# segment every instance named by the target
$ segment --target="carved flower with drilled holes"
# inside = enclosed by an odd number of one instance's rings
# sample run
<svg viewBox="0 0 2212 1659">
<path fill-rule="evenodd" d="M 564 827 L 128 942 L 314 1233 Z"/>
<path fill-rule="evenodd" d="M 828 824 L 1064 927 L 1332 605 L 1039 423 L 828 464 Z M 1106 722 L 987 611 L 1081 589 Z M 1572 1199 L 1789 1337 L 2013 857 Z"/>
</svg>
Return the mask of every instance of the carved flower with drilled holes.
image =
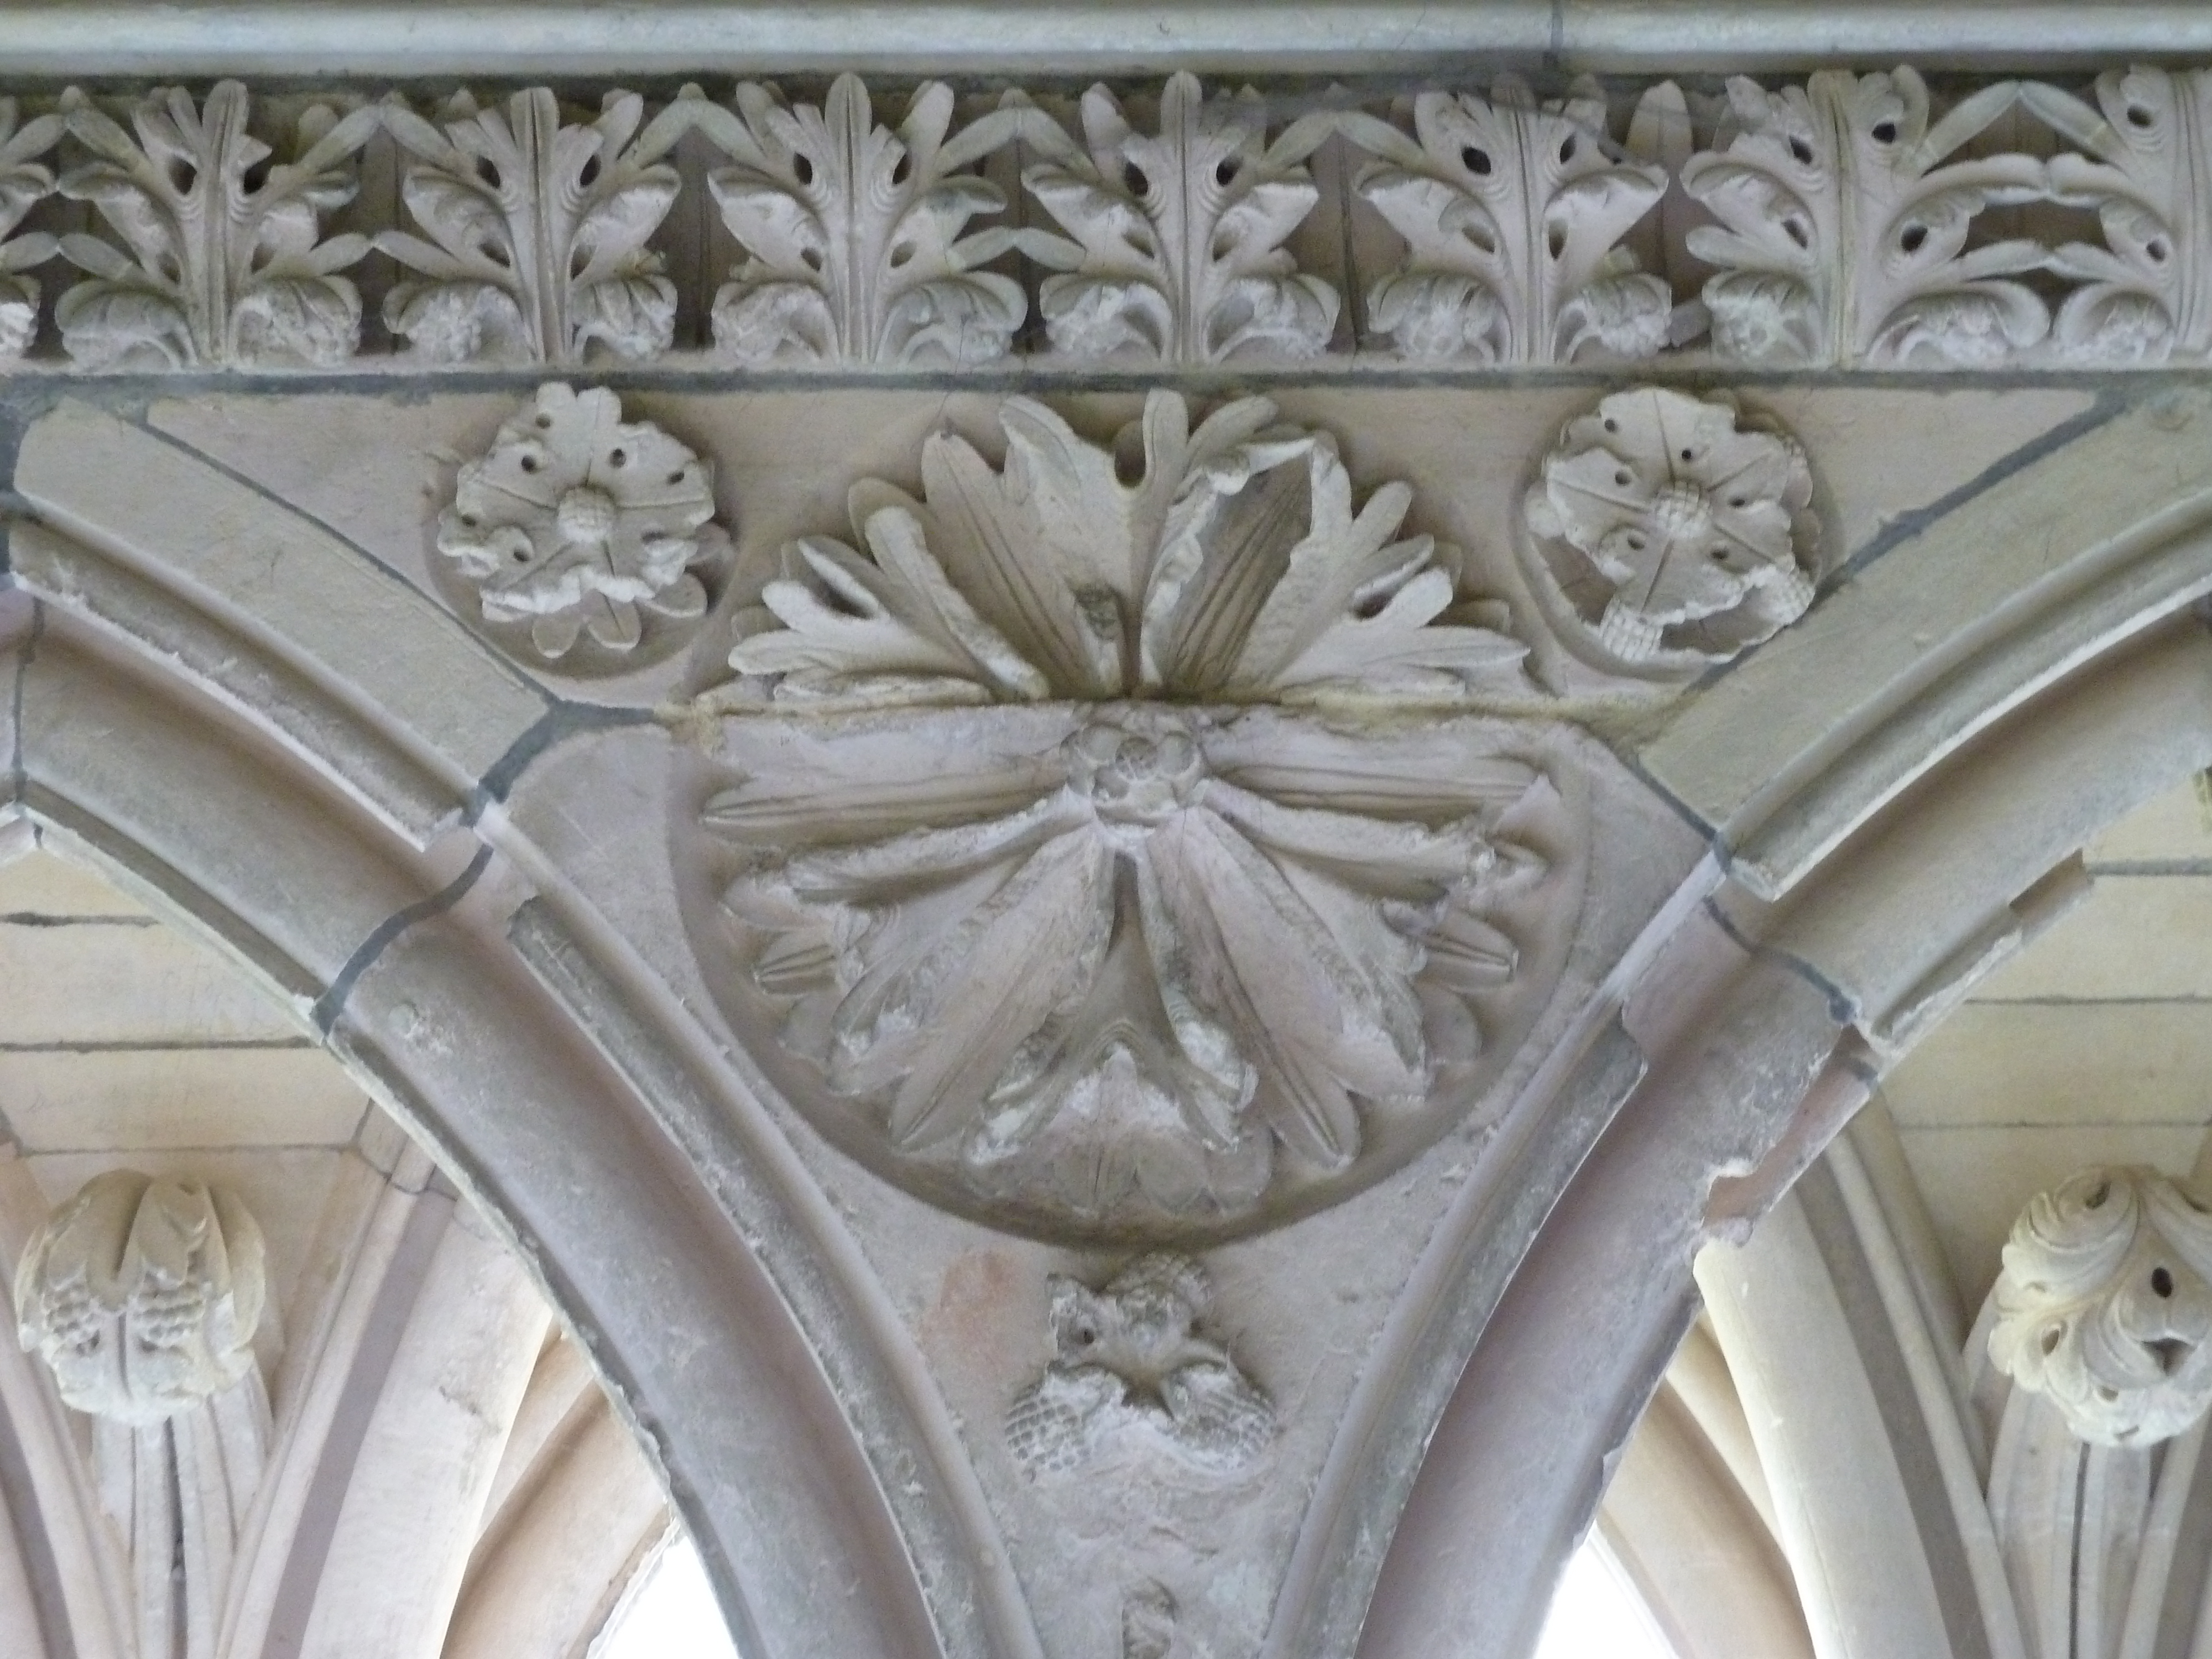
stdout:
<svg viewBox="0 0 2212 1659">
<path fill-rule="evenodd" d="M 647 636 L 648 617 L 664 624 L 696 623 L 707 611 L 708 592 L 696 571 L 714 568 L 726 556 L 726 539 L 708 522 L 714 514 L 710 464 L 650 423 L 623 423 L 616 393 L 552 384 L 539 387 L 532 404 L 503 424 L 489 453 L 461 468 L 453 507 L 441 518 L 437 544 L 478 596 L 484 621 L 492 625 L 526 623 L 532 651 L 546 660 L 564 659 L 583 635 L 610 653 L 632 653 Z"/>
<path fill-rule="evenodd" d="M 869 1103 L 897 1157 L 950 1165 L 964 1188 L 1036 1216 L 1120 1224 L 1230 1218 L 1252 1210 L 1285 1175 L 1280 1152 L 1309 1176 L 1340 1173 L 1358 1157 L 1370 1117 L 1422 1111 L 1441 1067 L 1465 1066 L 1483 1046 L 1474 1005 L 1513 987 L 1521 950 L 1494 913 L 1545 884 L 1547 861 L 1511 835 L 1559 807 L 1528 738 L 1509 722 L 1451 712 L 1480 685 L 1519 688 L 1522 646 L 1456 609 L 1449 560 L 1426 537 L 1397 538 L 1411 492 L 1387 485 L 1355 514 L 1349 477 L 1325 437 L 1278 426 L 1264 401 L 1233 403 L 1190 432 L 1181 398 L 1157 392 L 1120 450 L 1135 480 L 1042 405 L 1010 399 L 1003 469 L 950 434 L 924 447 L 922 501 L 872 483 L 854 491 L 855 527 L 873 556 L 825 538 L 794 544 L 731 659 L 742 678 L 721 694 L 723 781 L 704 811 L 727 860 L 724 904 L 757 988 L 778 1001 L 783 1043 L 817 1065 L 836 1096 Z"/>
<path fill-rule="evenodd" d="M 1547 583 L 1594 631 L 1598 653 L 1632 669 L 1726 659 L 1795 620 L 1812 604 L 1818 526 L 1809 511 L 1812 477 L 1802 451 L 1786 435 L 1741 427 L 1735 406 L 1651 386 L 1608 396 L 1595 411 L 1570 423 L 1526 499 L 1527 522 L 1536 538 L 1574 549 L 1580 560 L 1547 560 Z"/>
</svg>

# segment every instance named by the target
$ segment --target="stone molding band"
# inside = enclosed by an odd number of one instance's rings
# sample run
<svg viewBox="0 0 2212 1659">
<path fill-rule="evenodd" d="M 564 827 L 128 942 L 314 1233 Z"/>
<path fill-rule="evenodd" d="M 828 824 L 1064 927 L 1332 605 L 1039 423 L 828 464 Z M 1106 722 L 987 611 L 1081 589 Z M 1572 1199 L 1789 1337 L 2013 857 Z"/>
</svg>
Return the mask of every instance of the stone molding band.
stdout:
<svg viewBox="0 0 2212 1659">
<path fill-rule="evenodd" d="M 939 81 L 878 101 L 854 76 L 792 94 L 747 80 L 726 103 L 691 88 L 656 101 L 614 88 L 593 112 L 532 87 L 500 98 L 252 94 L 238 81 L 123 96 L 69 88 L 0 101 L 0 359 L 94 369 L 655 363 L 735 369 L 801 365 L 945 370 L 1008 362 L 1134 369 L 1346 361 L 1382 369 L 1622 364 L 1664 357 L 1688 367 L 2095 368 L 2204 362 L 2212 339 L 2212 71 L 2116 67 L 2081 85 L 2005 80 L 1932 90 L 1915 70 L 1608 89 L 1585 77 L 1543 96 L 1515 76 L 1395 96 L 1209 89 L 1188 72 L 1115 92 L 960 94 Z"/>
</svg>

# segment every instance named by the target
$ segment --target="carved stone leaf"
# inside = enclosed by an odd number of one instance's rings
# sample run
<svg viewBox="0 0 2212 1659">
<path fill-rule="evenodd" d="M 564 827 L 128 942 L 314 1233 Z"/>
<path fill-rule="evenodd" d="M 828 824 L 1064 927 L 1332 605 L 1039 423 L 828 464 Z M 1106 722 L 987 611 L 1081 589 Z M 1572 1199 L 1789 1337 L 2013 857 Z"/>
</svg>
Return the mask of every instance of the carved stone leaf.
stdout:
<svg viewBox="0 0 2212 1659">
<path fill-rule="evenodd" d="M 1360 173 L 1355 185 L 1410 245 L 1406 260 L 1370 290 L 1370 316 L 1403 357 L 1518 363 L 1565 362 L 1594 351 L 1628 358 L 1651 356 L 1666 343 L 1674 302 L 1663 279 L 1638 271 L 1620 240 L 1665 194 L 1665 170 L 1622 159 L 1606 137 L 1606 103 L 1594 82 L 1578 83 L 1572 99 L 1540 106 L 1524 82 L 1503 76 L 1487 101 L 1472 94 L 1421 93 L 1413 101 L 1416 145 L 1388 124 L 1361 114 L 1345 117 L 1346 134 L 1380 159 Z"/>
<path fill-rule="evenodd" d="M 1593 658 L 1630 673 L 1659 676 L 1694 672 L 1763 641 L 1803 613 L 1814 599 L 1819 525 L 1810 512 L 1812 477 L 1802 449 L 1784 434 L 1744 423 L 1733 403 L 1646 386 L 1614 394 L 1567 426 L 1524 506 L 1539 556 L 1532 572 L 1557 615 Z"/>
<path fill-rule="evenodd" d="M 2033 83 L 2022 88 L 2021 98 L 2033 112 L 2089 155 L 2058 154 L 2048 162 L 2051 187 L 2057 200 L 2096 210 L 2105 237 L 2104 246 L 2075 242 L 2059 246 L 2051 255 L 2052 269 L 2084 284 L 2068 295 L 2053 323 L 2054 344 L 2066 356 L 2095 362 L 2163 362 L 2174 356 L 2201 356 L 2212 349 L 2212 223 L 2202 199 L 2212 173 L 2212 73 L 2141 68 L 2105 72 L 2095 82 L 2096 110 L 2055 88 Z"/>
<path fill-rule="evenodd" d="M 1987 206 L 2034 200 L 2045 188 L 2044 164 L 2024 155 L 1946 160 L 2003 113 L 2020 94 L 2015 83 L 1998 83 L 1972 94 L 1931 126 L 1928 89 L 1915 71 L 1859 76 L 1829 70 L 1772 94 L 1741 77 L 1728 83 L 1735 132 L 1723 149 L 1693 155 L 1682 170 L 1683 185 L 1722 222 L 1690 233 L 1689 252 L 1722 268 L 1704 287 L 1716 350 L 1736 358 L 1826 363 L 1898 363 L 1918 358 L 1979 366 L 1999 364 L 2040 340 L 2050 320 L 2043 303 L 2028 287 L 2006 278 L 2041 267 L 2046 257 L 2039 245 L 2021 240 L 1968 246 L 1975 217 Z"/>
<path fill-rule="evenodd" d="M 664 118 L 640 137 L 644 100 L 633 93 L 609 91 L 596 121 L 566 125 L 553 93 L 541 87 L 514 94 L 505 108 L 480 110 L 463 94 L 442 131 L 392 100 L 385 117 L 397 141 L 416 161 L 403 177 L 402 198 L 429 241 L 398 230 L 380 233 L 375 246 L 428 280 L 398 284 L 386 301 L 386 321 L 423 356 L 443 363 L 512 357 L 538 362 L 580 362 L 595 340 L 619 358 L 646 360 L 666 350 L 673 334 L 676 289 L 646 244 L 672 208 L 678 184 L 675 168 L 659 160 L 689 124 L 688 113 Z"/>
<path fill-rule="evenodd" d="M 453 505 L 439 520 L 438 543 L 490 626 L 527 628 L 527 654 L 546 662 L 567 658 L 583 635 L 616 659 L 635 652 L 651 631 L 666 644 L 683 637 L 704 614 L 708 599 L 700 573 L 713 573 L 728 556 L 726 539 L 710 521 L 714 513 L 710 465 L 651 423 L 623 423 L 616 393 L 551 384 L 501 427 L 489 453 L 461 468 Z"/>
<path fill-rule="evenodd" d="M 736 113 L 700 104 L 694 118 L 732 161 L 708 179 L 725 224 L 750 257 L 714 300 L 716 346 L 737 362 L 757 362 L 783 356 L 846 362 L 988 362 L 1005 356 L 1026 311 L 1026 296 L 1012 276 L 978 269 L 1015 246 L 1012 232 L 1002 228 L 962 235 L 969 219 L 1006 205 L 998 187 L 965 170 L 1041 118 L 1035 111 L 1004 110 L 973 124 L 947 143 L 955 96 L 942 82 L 919 87 L 897 131 L 874 123 L 867 91 L 856 76 L 836 80 L 823 105 L 787 107 L 773 89 L 749 82 L 738 88 Z"/>
<path fill-rule="evenodd" d="M 379 123 L 373 108 L 339 116 L 319 106 L 301 118 L 296 160 L 271 166 L 257 183 L 252 175 L 272 151 L 248 131 L 249 95 L 240 82 L 222 82 L 198 107 L 182 88 L 156 88 L 133 109 L 134 137 L 76 89 L 64 94 L 61 120 L 92 157 L 62 175 L 60 193 L 91 204 L 123 247 L 81 234 L 61 238 L 60 252 L 91 276 L 67 289 L 56 307 L 65 347 L 76 360 L 97 368 L 149 356 L 173 367 L 273 362 L 333 365 L 350 356 L 358 344 L 360 300 L 353 283 L 337 273 L 369 251 L 366 240 L 352 234 L 320 240 L 319 215 L 349 202 L 357 188 L 351 160 Z"/>
<path fill-rule="evenodd" d="M 1039 297 L 1053 346 L 1071 356 L 1099 356 L 1125 351 L 1174 362 L 1214 362 L 1248 350 L 1300 358 L 1321 354 L 1334 330 L 1340 298 L 1322 279 L 1299 272 L 1281 245 L 1319 200 L 1304 161 L 1333 131 L 1334 116 L 1299 120 L 1267 145 L 1265 112 L 1256 97 L 1207 102 L 1194 76 L 1176 73 L 1163 90 L 1157 137 L 1132 130 L 1110 92 L 1094 86 L 1080 103 L 1085 144 L 1079 148 L 1055 126 L 1042 123 L 1031 137 L 1046 159 L 1024 169 L 1024 183 L 1068 236 L 1033 234 L 1022 246 L 1060 273 L 1046 278 Z"/>
<path fill-rule="evenodd" d="M 1224 406 L 1193 432 L 1180 398 L 1154 392 L 1139 428 L 1145 471 L 1124 483 L 1110 448 L 1087 443 L 1044 406 L 1016 398 L 1002 406 L 1007 459 L 994 470 L 963 438 L 939 434 L 924 445 L 922 502 L 880 484 L 855 490 L 853 518 L 873 557 L 813 538 L 787 550 L 782 574 L 762 596 L 775 627 L 741 640 L 730 659 L 740 674 L 763 678 L 777 700 L 845 705 L 1109 697 L 1143 693 L 1230 701 L 1345 697 L 1453 701 L 1482 683 L 1514 683 L 1525 647 L 1492 629 L 1438 621 L 1456 599 L 1455 582 L 1429 538 L 1391 539 L 1410 504 L 1409 491 L 1386 486 L 1355 515 L 1350 479 L 1328 444 L 1273 424 L 1273 404 L 1250 398 Z"/>
<path fill-rule="evenodd" d="M 19 108 L 14 98 L 0 98 L 0 360 L 20 358 L 28 349 L 36 333 L 40 287 L 35 279 L 21 274 L 52 258 L 59 249 L 56 238 L 44 234 L 17 234 L 15 230 L 26 216 L 55 189 L 55 177 L 42 159 L 60 139 L 64 126 L 59 115 L 46 115 L 19 125 Z"/>
</svg>

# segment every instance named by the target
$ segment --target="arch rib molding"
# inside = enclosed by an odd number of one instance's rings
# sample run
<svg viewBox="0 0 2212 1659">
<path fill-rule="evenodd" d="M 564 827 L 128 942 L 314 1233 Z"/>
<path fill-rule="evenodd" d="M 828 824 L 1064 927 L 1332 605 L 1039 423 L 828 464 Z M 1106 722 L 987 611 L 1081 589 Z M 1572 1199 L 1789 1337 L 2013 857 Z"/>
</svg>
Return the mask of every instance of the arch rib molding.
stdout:
<svg viewBox="0 0 2212 1659">
<path fill-rule="evenodd" d="M 1892 36 L 1956 74 L 1841 66 L 1878 11 L 1735 12 L 1691 79 L 1623 13 L 1442 8 L 1398 39 L 1387 9 L 1345 8 L 1179 15 L 1163 46 L 1079 42 L 1074 10 L 1031 9 L 975 58 L 904 44 L 939 8 L 890 13 L 865 53 L 829 45 L 858 11 L 715 10 L 680 63 L 659 10 L 590 72 L 649 75 L 650 94 L 529 86 L 597 40 L 586 11 L 540 8 L 496 56 L 453 49 L 500 9 L 406 9 L 364 75 L 483 64 L 496 95 L 365 83 L 307 97 L 278 73 L 331 13 L 198 12 L 226 73 L 278 77 L 148 92 L 38 7 L 0 33 L 0 69 L 26 75 L 0 137 L 0 296 L 12 835 L 95 863 L 229 954 L 429 1145 L 539 1276 L 666 1476 L 748 1657 L 1522 1658 L 1610 1463 L 1695 1308 L 1691 1256 L 1772 1204 L 1917 1036 L 2079 891 L 2087 837 L 2212 757 L 2206 214 L 2212 78 L 2111 64 L 2157 8 L 2088 10 L 2014 77 L 1957 8 Z M 1188 72 L 1234 62 L 1261 82 L 1253 99 Z M 1322 15 L 1371 31 L 1307 55 Z"/>
</svg>

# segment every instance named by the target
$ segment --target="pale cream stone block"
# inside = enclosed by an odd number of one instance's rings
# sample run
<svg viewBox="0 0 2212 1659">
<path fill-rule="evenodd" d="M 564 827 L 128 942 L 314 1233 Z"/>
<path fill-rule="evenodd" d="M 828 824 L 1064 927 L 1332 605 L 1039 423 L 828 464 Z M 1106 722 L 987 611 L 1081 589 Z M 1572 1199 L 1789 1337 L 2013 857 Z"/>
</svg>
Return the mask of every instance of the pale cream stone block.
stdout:
<svg viewBox="0 0 2212 1659">
<path fill-rule="evenodd" d="M 2089 1121 L 2174 1126 L 2212 1123 L 2212 1020 L 2201 1006 L 2188 1003 L 2026 1005 L 1976 1002 L 1960 1007 L 1882 1080 L 1882 1094 L 1901 1127 L 2068 1126 Z M 2023 962 L 2039 960 L 2033 949 Z"/>
<path fill-rule="evenodd" d="M 342 1146 L 350 1143 L 368 1109 L 364 1094 L 343 1069 L 317 1048 L 176 1048 L 81 1052 L 0 1052 L 0 1114 L 30 1152 L 213 1147 Z"/>
<path fill-rule="evenodd" d="M 2212 878 L 2107 875 L 2100 878 L 2092 897 L 2053 926 L 2037 947 L 1992 975 L 1975 994 L 1978 1001 L 2029 999 L 2212 998 Z"/>
<path fill-rule="evenodd" d="M 0 915 L 53 917 L 100 916 L 147 916 L 149 913 L 94 871 L 40 848 L 0 867 Z"/>
<path fill-rule="evenodd" d="M 2143 1127 L 2091 1121 L 2064 1127 L 1899 1128 L 1908 1163 L 1927 1199 L 1935 1227 L 1966 1306 L 1977 1306 L 1996 1279 L 2002 1249 L 2016 1217 L 2030 1199 L 2093 1164 L 2145 1164 L 2176 1177 L 2190 1173 L 2204 1133 L 2194 1127 Z"/>
<path fill-rule="evenodd" d="M 2128 862 L 2203 862 L 2212 872 L 2212 781 L 2203 773 L 2132 812 L 2089 843 L 2085 857 L 2091 866 Z"/>
<path fill-rule="evenodd" d="M 0 923 L 0 1045 L 157 1042 L 181 1046 L 218 1041 L 296 1039 L 303 1034 L 283 1009 L 224 960 L 179 932 L 158 925 L 108 921 L 47 927 Z"/>
</svg>

